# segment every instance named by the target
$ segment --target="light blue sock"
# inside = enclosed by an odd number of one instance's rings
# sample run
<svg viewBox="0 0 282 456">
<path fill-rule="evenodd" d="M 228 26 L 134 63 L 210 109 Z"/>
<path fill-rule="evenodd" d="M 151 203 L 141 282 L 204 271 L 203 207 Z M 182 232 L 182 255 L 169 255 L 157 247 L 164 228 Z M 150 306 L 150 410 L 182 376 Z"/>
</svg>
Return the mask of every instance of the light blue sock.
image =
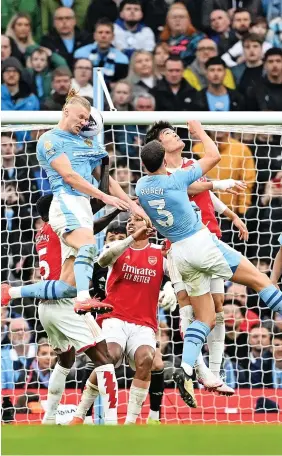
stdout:
<svg viewBox="0 0 282 456">
<path fill-rule="evenodd" d="M 76 297 L 77 293 L 76 288 L 69 285 L 63 281 L 59 280 L 55 281 L 56 280 L 49 280 L 45 281 L 40 281 L 31 285 L 22 286 L 20 291 L 23 298 L 27 297 L 43 299 L 55 299 L 53 300 L 64 298 L 72 298 Z"/>
<path fill-rule="evenodd" d="M 274 285 L 270 285 L 261 290 L 258 294 L 263 301 L 268 307 L 271 311 L 275 311 L 281 314 L 282 316 L 282 292 L 275 287 Z"/>
<path fill-rule="evenodd" d="M 195 320 L 190 324 L 186 330 L 184 338 L 184 344 L 182 358 L 182 362 L 192 367 L 192 369 L 201 351 L 202 347 L 205 342 L 207 337 L 211 330 L 209 326 L 202 322 Z"/>
<path fill-rule="evenodd" d="M 92 278 L 93 269 L 94 265 L 94 260 L 97 254 L 97 248 L 95 244 L 88 245 L 84 245 L 79 249 L 78 254 L 74 263 L 74 271 L 77 289 L 77 293 L 84 292 L 89 290 L 89 283 Z"/>
</svg>

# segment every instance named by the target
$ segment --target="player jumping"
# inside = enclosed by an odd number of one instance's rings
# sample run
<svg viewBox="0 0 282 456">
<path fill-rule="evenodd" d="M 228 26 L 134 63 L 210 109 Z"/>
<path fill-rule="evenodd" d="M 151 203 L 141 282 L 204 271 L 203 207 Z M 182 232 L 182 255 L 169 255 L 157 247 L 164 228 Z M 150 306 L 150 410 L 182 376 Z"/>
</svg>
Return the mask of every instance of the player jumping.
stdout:
<svg viewBox="0 0 282 456">
<path fill-rule="evenodd" d="M 120 364 L 125 353 L 130 365 L 136 372 L 130 389 L 126 423 L 135 423 L 141 411 L 142 406 L 146 399 L 150 384 L 151 372 L 156 349 L 157 310 L 160 287 L 163 279 L 165 260 L 159 247 L 149 243 L 148 238 L 152 233 L 151 229 L 147 229 L 144 220 L 137 216 L 131 216 L 127 223 L 127 238 L 107 244 L 98 261 L 102 267 L 110 266 L 106 290 L 107 294 L 106 301 L 114 306 L 113 313 L 99 317 L 102 324 L 102 331 L 105 337 L 110 355 L 116 367 Z M 88 409 L 93 402 L 88 393 L 92 381 L 90 377 L 73 420 L 72 424 L 83 423 Z"/>
<path fill-rule="evenodd" d="M 224 295 L 224 279 L 216 277 L 211 280 L 211 292 L 215 307 L 216 317 L 215 327 L 208 336 L 207 340 L 209 351 L 209 361 L 210 371 L 206 366 L 201 353 L 198 358 L 195 367 L 197 377 L 198 381 L 210 390 L 216 390 L 219 394 L 234 395 L 234 390 L 224 383 L 220 377 L 220 368 L 224 351 L 225 330 L 223 309 Z M 221 237 L 221 231 L 215 215 L 215 211 L 229 218 L 239 230 L 240 239 L 248 240 L 248 233 L 247 228 L 240 218 L 216 197 L 211 190 L 221 190 L 236 193 L 236 190 L 242 191 L 247 186 L 241 182 L 230 179 L 218 181 L 208 182 L 204 175 L 199 180 L 191 185 L 188 189 L 188 193 L 190 201 L 194 201 L 199 209 L 201 210 L 202 220 L 205 226 L 220 239 Z M 158 121 L 147 131 L 145 142 L 147 143 L 153 140 L 157 140 L 161 142 L 165 149 L 165 162 L 168 175 L 174 172 L 178 169 L 183 169 L 188 167 L 196 161 L 182 157 L 182 152 L 185 144 L 179 137 L 170 123 L 162 121 Z M 172 260 L 171 252 L 168 252 L 168 266 L 170 274 L 170 278 L 173 283 L 180 309 L 180 326 L 181 334 L 184 335 L 188 326 L 193 320 L 193 310 L 190 304 L 185 285 L 182 281 L 181 276 Z M 204 136 L 202 141 L 206 142 L 206 137 Z"/>
<path fill-rule="evenodd" d="M 191 323 L 185 332 L 181 371 L 174 376 L 182 398 L 191 407 L 197 406 L 193 388 L 192 375 L 195 362 L 209 333 L 214 326 L 215 320 L 214 304 L 210 292 L 210 283 L 213 275 L 245 285 L 257 291 L 260 297 L 272 311 L 282 312 L 282 293 L 273 285 L 268 277 L 262 273 L 245 257 L 216 238 L 202 223 L 200 213 L 196 213 L 186 195 L 188 186 L 205 174 L 220 161 L 220 155 L 214 142 L 206 134 L 198 121 L 189 121 L 190 134 L 206 141 L 206 152 L 204 157 L 185 170 L 179 170 L 168 177 L 164 161 L 165 151 L 159 141 L 153 141 L 144 146 L 141 157 L 149 175 L 141 178 L 138 182 L 136 188 L 136 193 L 139 198 L 139 202 L 151 219 L 158 231 L 172 242 L 172 255 L 177 267 L 188 290 L 196 320 Z"/>
</svg>

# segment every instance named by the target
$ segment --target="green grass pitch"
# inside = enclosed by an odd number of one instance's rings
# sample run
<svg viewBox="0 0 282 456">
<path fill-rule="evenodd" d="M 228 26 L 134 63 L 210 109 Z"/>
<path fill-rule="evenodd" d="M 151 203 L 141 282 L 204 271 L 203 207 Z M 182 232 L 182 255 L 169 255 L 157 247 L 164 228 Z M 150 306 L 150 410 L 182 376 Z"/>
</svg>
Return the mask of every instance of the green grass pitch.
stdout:
<svg viewBox="0 0 282 456">
<path fill-rule="evenodd" d="M 95 426 L 80 426 L 72 427 L 62 426 L 6 425 L 2 426 L 2 455 L 123 455 L 256 455 L 282 455 L 282 425 L 276 425 L 266 424 L 264 425 L 172 425 L 150 426 L 119 426 L 115 427 Z"/>
</svg>

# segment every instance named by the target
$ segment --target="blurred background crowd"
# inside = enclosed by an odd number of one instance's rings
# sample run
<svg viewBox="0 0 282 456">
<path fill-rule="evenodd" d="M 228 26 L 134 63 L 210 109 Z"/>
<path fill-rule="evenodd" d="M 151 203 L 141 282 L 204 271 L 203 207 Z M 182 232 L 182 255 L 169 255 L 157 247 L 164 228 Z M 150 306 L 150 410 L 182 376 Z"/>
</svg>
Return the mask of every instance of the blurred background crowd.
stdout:
<svg viewBox="0 0 282 456">
<path fill-rule="evenodd" d="M 37 0 L 22 1 L 2 0 L 2 35 L 1 39 L 2 81 L 1 90 L 2 110 L 61 110 L 70 87 L 77 89 L 81 95 L 93 100 L 93 67 L 104 67 L 104 76 L 116 108 L 121 111 L 282 111 L 282 0 L 188 0 L 175 2 L 170 0 Z M 207 176 L 212 179 L 238 179 L 248 183 L 245 195 L 220 194 L 222 201 L 244 220 L 251 234 L 246 244 L 240 241 L 230 221 L 222 217 L 220 221 L 224 241 L 245 253 L 260 269 L 269 274 L 278 246 L 278 237 L 282 230 L 282 134 L 242 133 L 239 128 L 236 134 L 218 130 L 209 132 L 218 145 L 223 160 Z M 9 132 L 1 134 L 1 222 L 2 282 L 7 281 L 17 286 L 40 280 L 39 260 L 34 249 L 34 237 L 43 222 L 36 212 L 35 203 L 40 196 L 49 191 L 48 182 L 36 159 L 36 141 L 45 130 Z M 282 387 L 282 319 L 274 317 L 253 292 L 242 286 L 226 283 L 225 307 L 226 349 L 223 370 L 230 387 Z M 38 319 L 36 301 L 29 299 L 12 301 L 9 307 L 1 308 L 2 350 L 2 388 L 29 386 L 47 388 L 51 371 L 56 359 Z M 105 143 L 111 159 L 111 173 L 129 195 L 134 196 L 136 182 L 143 172 L 139 154 L 147 128 L 143 125 L 113 126 L 105 130 Z M 166 387 L 173 387 L 171 371 L 180 365 L 182 343 L 179 331 L 178 308 L 173 312 L 161 312 L 159 316 L 159 338 L 164 359 Z M 186 143 L 185 156 L 197 158 L 201 155 L 202 145 L 188 138 L 187 130 L 177 129 Z M 79 385 L 85 358 L 80 356 L 68 382 L 69 388 Z M 119 371 L 120 387 L 129 386 L 132 373 L 124 364 Z M 121 235 L 125 236 L 123 215 L 119 220 Z"/>
</svg>

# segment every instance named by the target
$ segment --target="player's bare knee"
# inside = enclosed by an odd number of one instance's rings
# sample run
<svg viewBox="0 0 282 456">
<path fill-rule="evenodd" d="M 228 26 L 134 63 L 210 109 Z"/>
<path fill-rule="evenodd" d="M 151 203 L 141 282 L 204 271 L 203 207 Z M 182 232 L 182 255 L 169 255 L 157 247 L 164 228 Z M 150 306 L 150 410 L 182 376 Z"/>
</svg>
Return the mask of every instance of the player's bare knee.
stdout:
<svg viewBox="0 0 282 456">
<path fill-rule="evenodd" d="M 178 292 L 177 293 L 177 300 L 180 307 L 181 308 L 185 306 L 190 305 L 190 302 L 189 297 L 186 291 L 187 290 L 182 290 Z"/>
<path fill-rule="evenodd" d="M 112 358 L 109 353 L 107 345 L 105 341 L 102 341 L 98 343 L 97 342 L 96 346 L 91 347 L 87 350 L 85 352 L 87 355 L 89 357 L 96 367 L 107 364 L 112 364 Z"/>
<path fill-rule="evenodd" d="M 151 372 L 153 363 L 154 355 L 153 350 L 145 349 L 147 350 L 142 350 L 142 352 L 139 351 L 139 352 L 135 357 L 136 373 L 141 373 L 142 371 L 143 375 L 145 375 L 149 372 Z"/>
</svg>

